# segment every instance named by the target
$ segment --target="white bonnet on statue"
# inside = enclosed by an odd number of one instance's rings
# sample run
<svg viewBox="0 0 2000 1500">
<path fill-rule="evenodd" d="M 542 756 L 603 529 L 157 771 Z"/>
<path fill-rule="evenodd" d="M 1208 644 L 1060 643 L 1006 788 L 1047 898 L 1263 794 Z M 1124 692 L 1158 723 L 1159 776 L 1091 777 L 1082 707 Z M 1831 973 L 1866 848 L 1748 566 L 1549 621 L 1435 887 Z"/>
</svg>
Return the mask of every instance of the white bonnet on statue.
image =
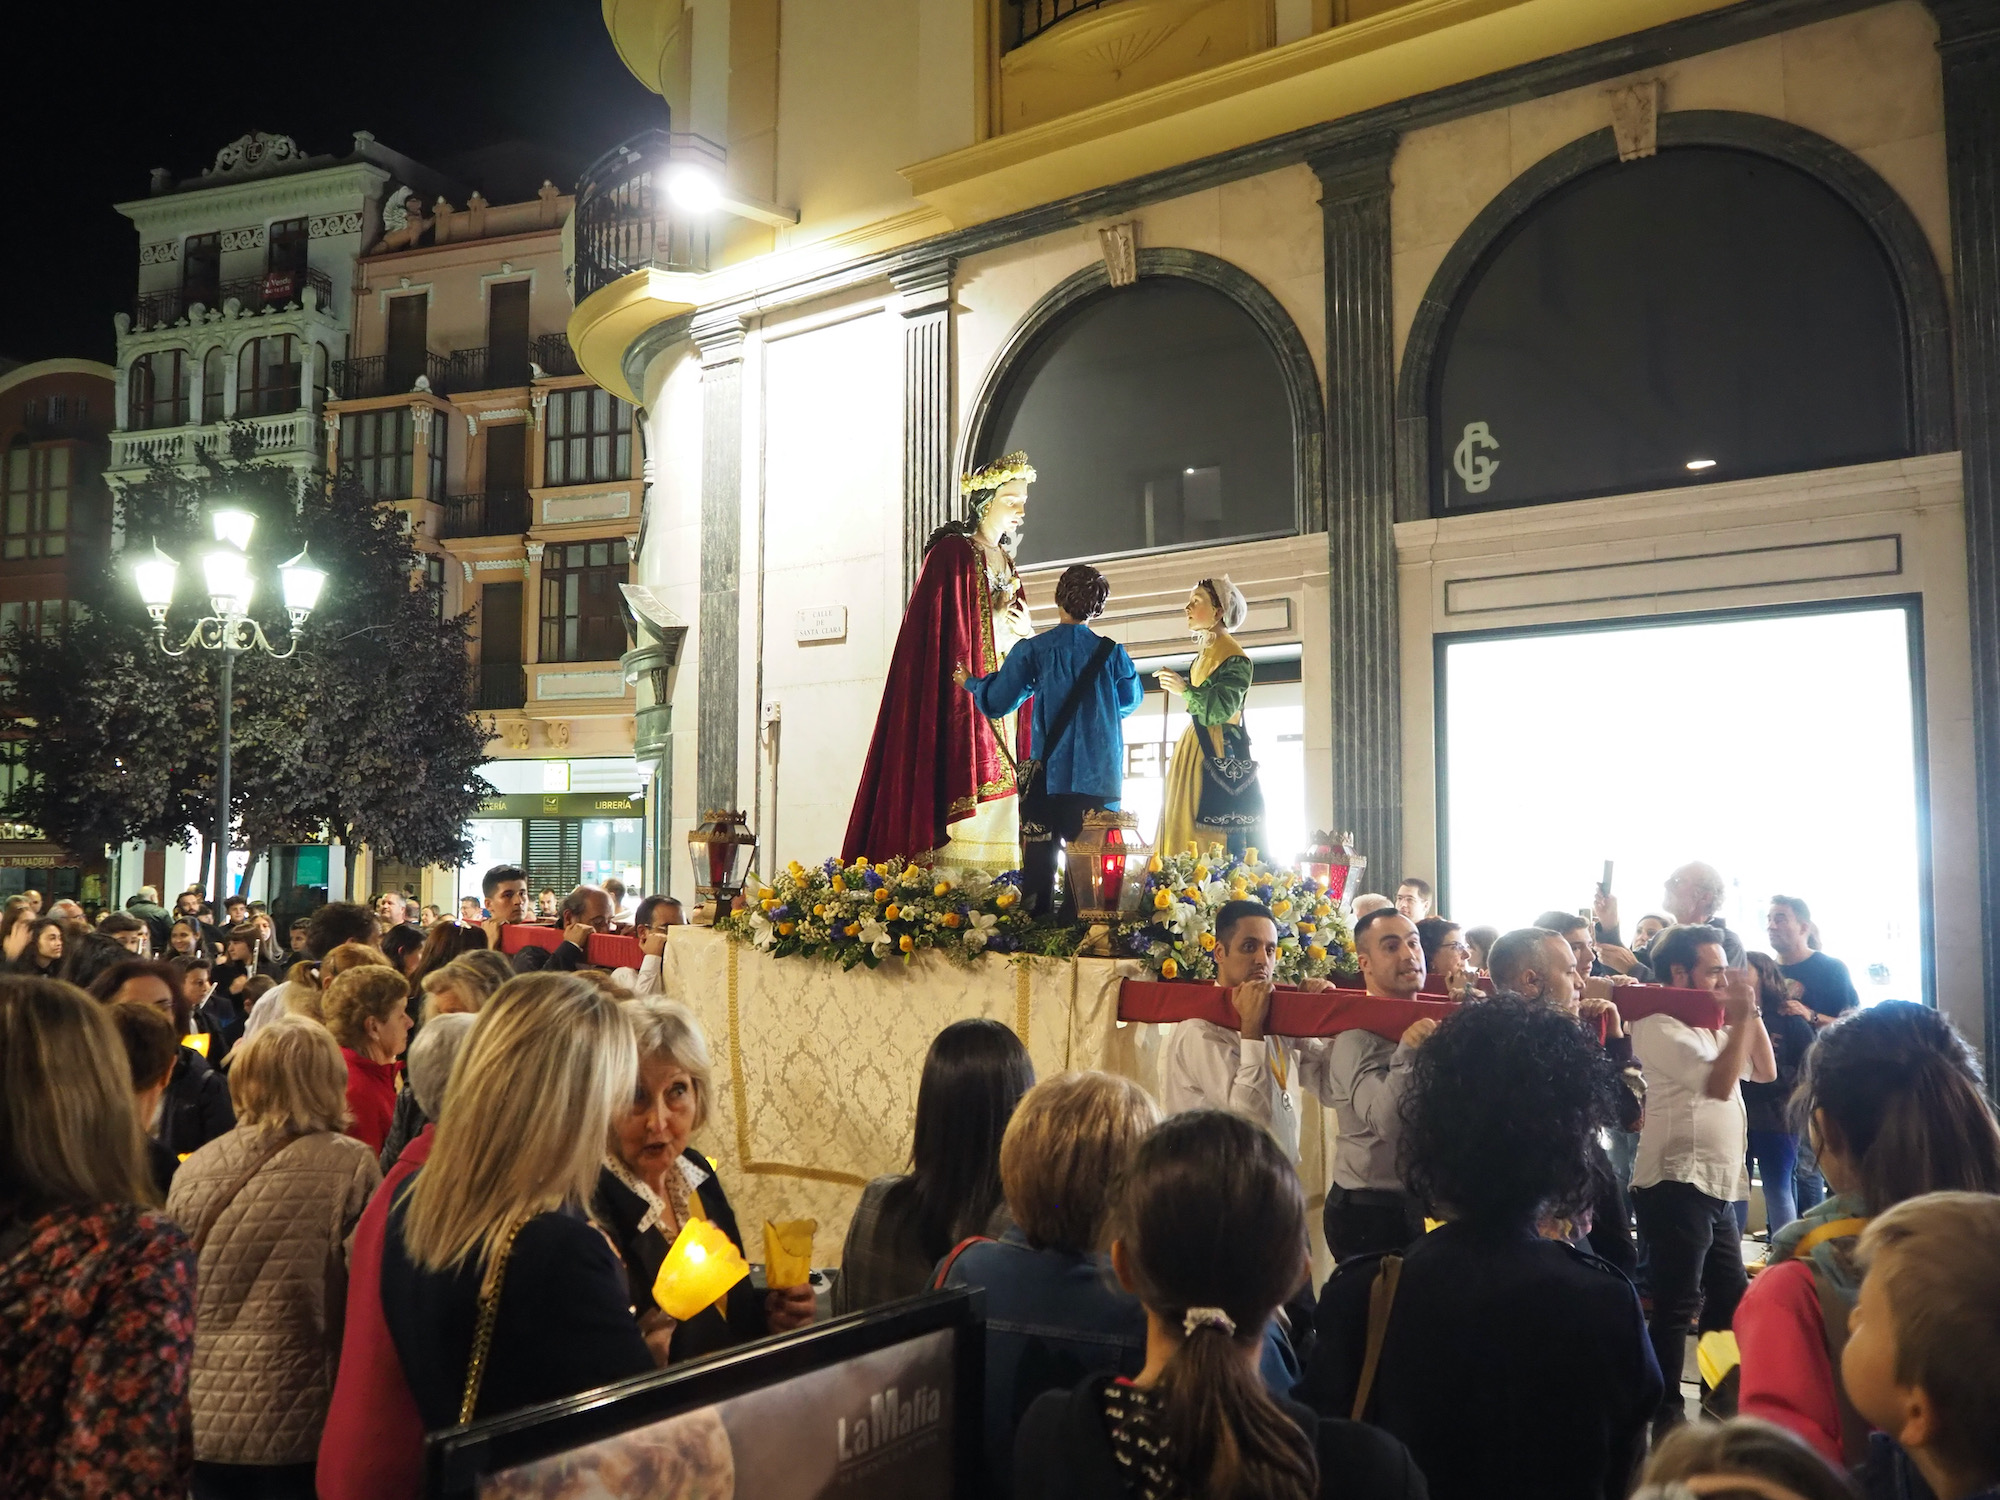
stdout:
<svg viewBox="0 0 2000 1500">
<path fill-rule="evenodd" d="M 1242 591 L 1225 575 L 1215 575 L 1206 580 L 1213 590 L 1219 605 L 1219 622 L 1223 630 L 1232 633 L 1241 629 L 1247 618 L 1248 602 Z"/>
</svg>

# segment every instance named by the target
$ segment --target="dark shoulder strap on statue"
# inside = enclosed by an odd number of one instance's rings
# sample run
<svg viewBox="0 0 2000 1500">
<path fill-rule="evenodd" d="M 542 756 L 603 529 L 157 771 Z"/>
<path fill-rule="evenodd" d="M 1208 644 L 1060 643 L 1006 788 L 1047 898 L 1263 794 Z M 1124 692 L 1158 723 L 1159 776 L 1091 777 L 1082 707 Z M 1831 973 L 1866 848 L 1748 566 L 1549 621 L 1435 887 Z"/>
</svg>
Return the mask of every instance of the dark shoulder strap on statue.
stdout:
<svg viewBox="0 0 2000 1500">
<path fill-rule="evenodd" d="M 1035 747 L 1035 760 L 1045 766 L 1080 707 L 1081 700 L 1096 675 L 1109 659 L 1117 643 L 1101 636 L 1093 653 L 1086 665 L 1076 678 L 1055 719 L 1051 722 L 1047 745 Z"/>
</svg>

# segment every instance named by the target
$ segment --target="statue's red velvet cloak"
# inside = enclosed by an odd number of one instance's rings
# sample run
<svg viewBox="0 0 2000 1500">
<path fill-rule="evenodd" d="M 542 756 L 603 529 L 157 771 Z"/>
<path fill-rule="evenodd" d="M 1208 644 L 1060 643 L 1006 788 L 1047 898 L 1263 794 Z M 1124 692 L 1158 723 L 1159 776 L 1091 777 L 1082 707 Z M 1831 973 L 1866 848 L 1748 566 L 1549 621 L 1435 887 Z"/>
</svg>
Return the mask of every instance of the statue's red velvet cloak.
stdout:
<svg viewBox="0 0 2000 1500">
<path fill-rule="evenodd" d="M 949 824 L 973 816 L 979 803 L 1015 795 L 1014 770 L 1000 750 L 993 726 L 980 715 L 971 695 L 951 681 L 953 668 L 962 663 L 977 677 L 998 669 L 983 568 L 975 543 L 963 535 L 941 536 L 927 552 L 900 629 L 863 774 L 843 845 L 842 858 L 917 858 L 946 844 Z"/>
</svg>

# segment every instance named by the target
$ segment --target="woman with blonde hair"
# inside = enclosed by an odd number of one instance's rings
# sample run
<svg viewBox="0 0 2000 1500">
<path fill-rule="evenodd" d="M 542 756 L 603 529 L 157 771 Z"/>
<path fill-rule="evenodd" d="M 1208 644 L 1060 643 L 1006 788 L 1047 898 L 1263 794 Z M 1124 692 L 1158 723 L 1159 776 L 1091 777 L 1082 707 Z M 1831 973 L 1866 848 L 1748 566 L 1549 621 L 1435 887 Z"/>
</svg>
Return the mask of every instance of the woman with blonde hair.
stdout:
<svg viewBox="0 0 2000 1500">
<path fill-rule="evenodd" d="M 639 1072 L 633 1027 L 617 1003 L 580 975 L 541 972 L 504 985 L 485 1009 L 451 1072 L 429 1159 L 392 1206 L 380 1281 L 383 1310 L 409 1389 L 427 1431 L 593 1389 L 655 1368 L 633 1314 L 623 1266 L 586 1214 L 614 1117 L 630 1105 Z"/>
<path fill-rule="evenodd" d="M 5 1265 L 5 1317 L 0 1319 L 0 1495 L 104 1494 L 143 1499 L 186 1495 L 193 1466 L 186 1389 L 194 1338 L 195 1262 L 181 1229 L 149 1208 L 156 1200 L 135 1112 L 127 1056 L 107 1007 L 65 982 L 0 974 L 0 1265 Z"/>
<path fill-rule="evenodd" d="M 338 945 L 316 963 L 304 961 L 294 964 L 284 987 L 283 1013 L 300 1015 L 324 1023 L 324 991 L 342 974 L 356 967 L 367 966 L 389 967 L 389 962 L 380 949 L 369 943 L 351 942 Z"/>
<path fill-rule="evenodd" d="M 477 1015 L 496 986 L 489 971 L 472 963 L 454 962 L 425 976 L 421 981 L 420 1020 L 427 1030 L 435 1020 L 451 1015 Z M 406 1082 L 413 1086 L 405 1087 L 395 1098 L 391 1124 L 377 1157 L 385 1175 L 401 1154 L 404 1147 L 425 1129 L 430 1120 L 418 1095 L 410 1069 L 406 1067 Z"/>
<path fill-rule="evenodd" d="M 741 1285 L 685 1323 L 673 1325 L 656 1306 L 651 1289 L 673 1240 L 691 1218 L 704 1218 L 719 1227 L 741 1252 L 744 1243 L 732 1206 L 706 1158 L 688 1146 L 690 1136 L 706 1122 L 712 1095 L 710 1054 L 697 1020 L 683 1005 L 646 998 L 623 1004 L 638 1043 L 638 1085 L 614 1119 L 594 1197 L 594 1214 L 615 1239 L 625 1264 L 632 1303 L 662 1364 L 697 1357 L 776 1332 L 788 1332 L 811 1323 L 815 1306 L 810 1285 L 768 1290 L 761 1296 Z"/>
<path fill-rule="evenodd" d="M 189 1233 L 199 1257 L 196 1342 L 190 1398 L 195 1423 L 195 1500 L 245 1495 L 313 1500 L 315 1458 L 340 1356 L 348 1284 L 343 1246 L 381 1177 L 371 1152 L 341 1132 L 347 1121 L 347 1070 L 338 1047 L 323 1025 L 285 1015 L 237 1047 L 228 1076 L 238 1127 L 192 1154 L 175 1176 L 167 1211 Z"/>
<path fill-rule="evenodd" d="M 348 1066 L 346 1093 L 351 1120 L 346 1132 L 380 1153 L 391 1126 L 402 1074 L 401 1057 L 413 1023 L 408 1013 L 409 988 L 406 978 L 387 965 L 361 965 L 338 976 L 323 995 L 324 1025 L 339 1044 Z"/>
</svg>

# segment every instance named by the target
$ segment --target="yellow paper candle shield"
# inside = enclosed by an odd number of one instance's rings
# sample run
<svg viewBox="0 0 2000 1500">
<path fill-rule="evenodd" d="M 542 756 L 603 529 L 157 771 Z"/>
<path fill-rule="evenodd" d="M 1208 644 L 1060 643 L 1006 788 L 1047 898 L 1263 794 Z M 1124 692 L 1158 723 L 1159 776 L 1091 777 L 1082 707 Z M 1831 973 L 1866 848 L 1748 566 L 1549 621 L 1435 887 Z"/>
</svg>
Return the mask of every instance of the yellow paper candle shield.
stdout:
<svg viewBox="0 0 2000 1500">
<path fill-rule="evenodd" d="M 813 1241 L 817 1226 L 816 1219 L 777 1222 L 766 1221 L 764 1226 L 766 1285 L 772 1288 L 786 1288 L 808 1283 Z"/>
<path fill-rule="evenodd" d="M 209 1054 L 210 1033 L 202 1032 L 192 1032 L 181 1039 L 183 1045 L 205 1057 Z"/>
<path fill-rule="evenodd" d="M 674 1240 L 653 1286 L 655 1301 L 668 1316 L 683 1322 L 717 1302 L 728 1290 L 749 1275 L 749 1265 L 722 1229 L 706 1219 L 691 1218 Z"/>
</svg>

